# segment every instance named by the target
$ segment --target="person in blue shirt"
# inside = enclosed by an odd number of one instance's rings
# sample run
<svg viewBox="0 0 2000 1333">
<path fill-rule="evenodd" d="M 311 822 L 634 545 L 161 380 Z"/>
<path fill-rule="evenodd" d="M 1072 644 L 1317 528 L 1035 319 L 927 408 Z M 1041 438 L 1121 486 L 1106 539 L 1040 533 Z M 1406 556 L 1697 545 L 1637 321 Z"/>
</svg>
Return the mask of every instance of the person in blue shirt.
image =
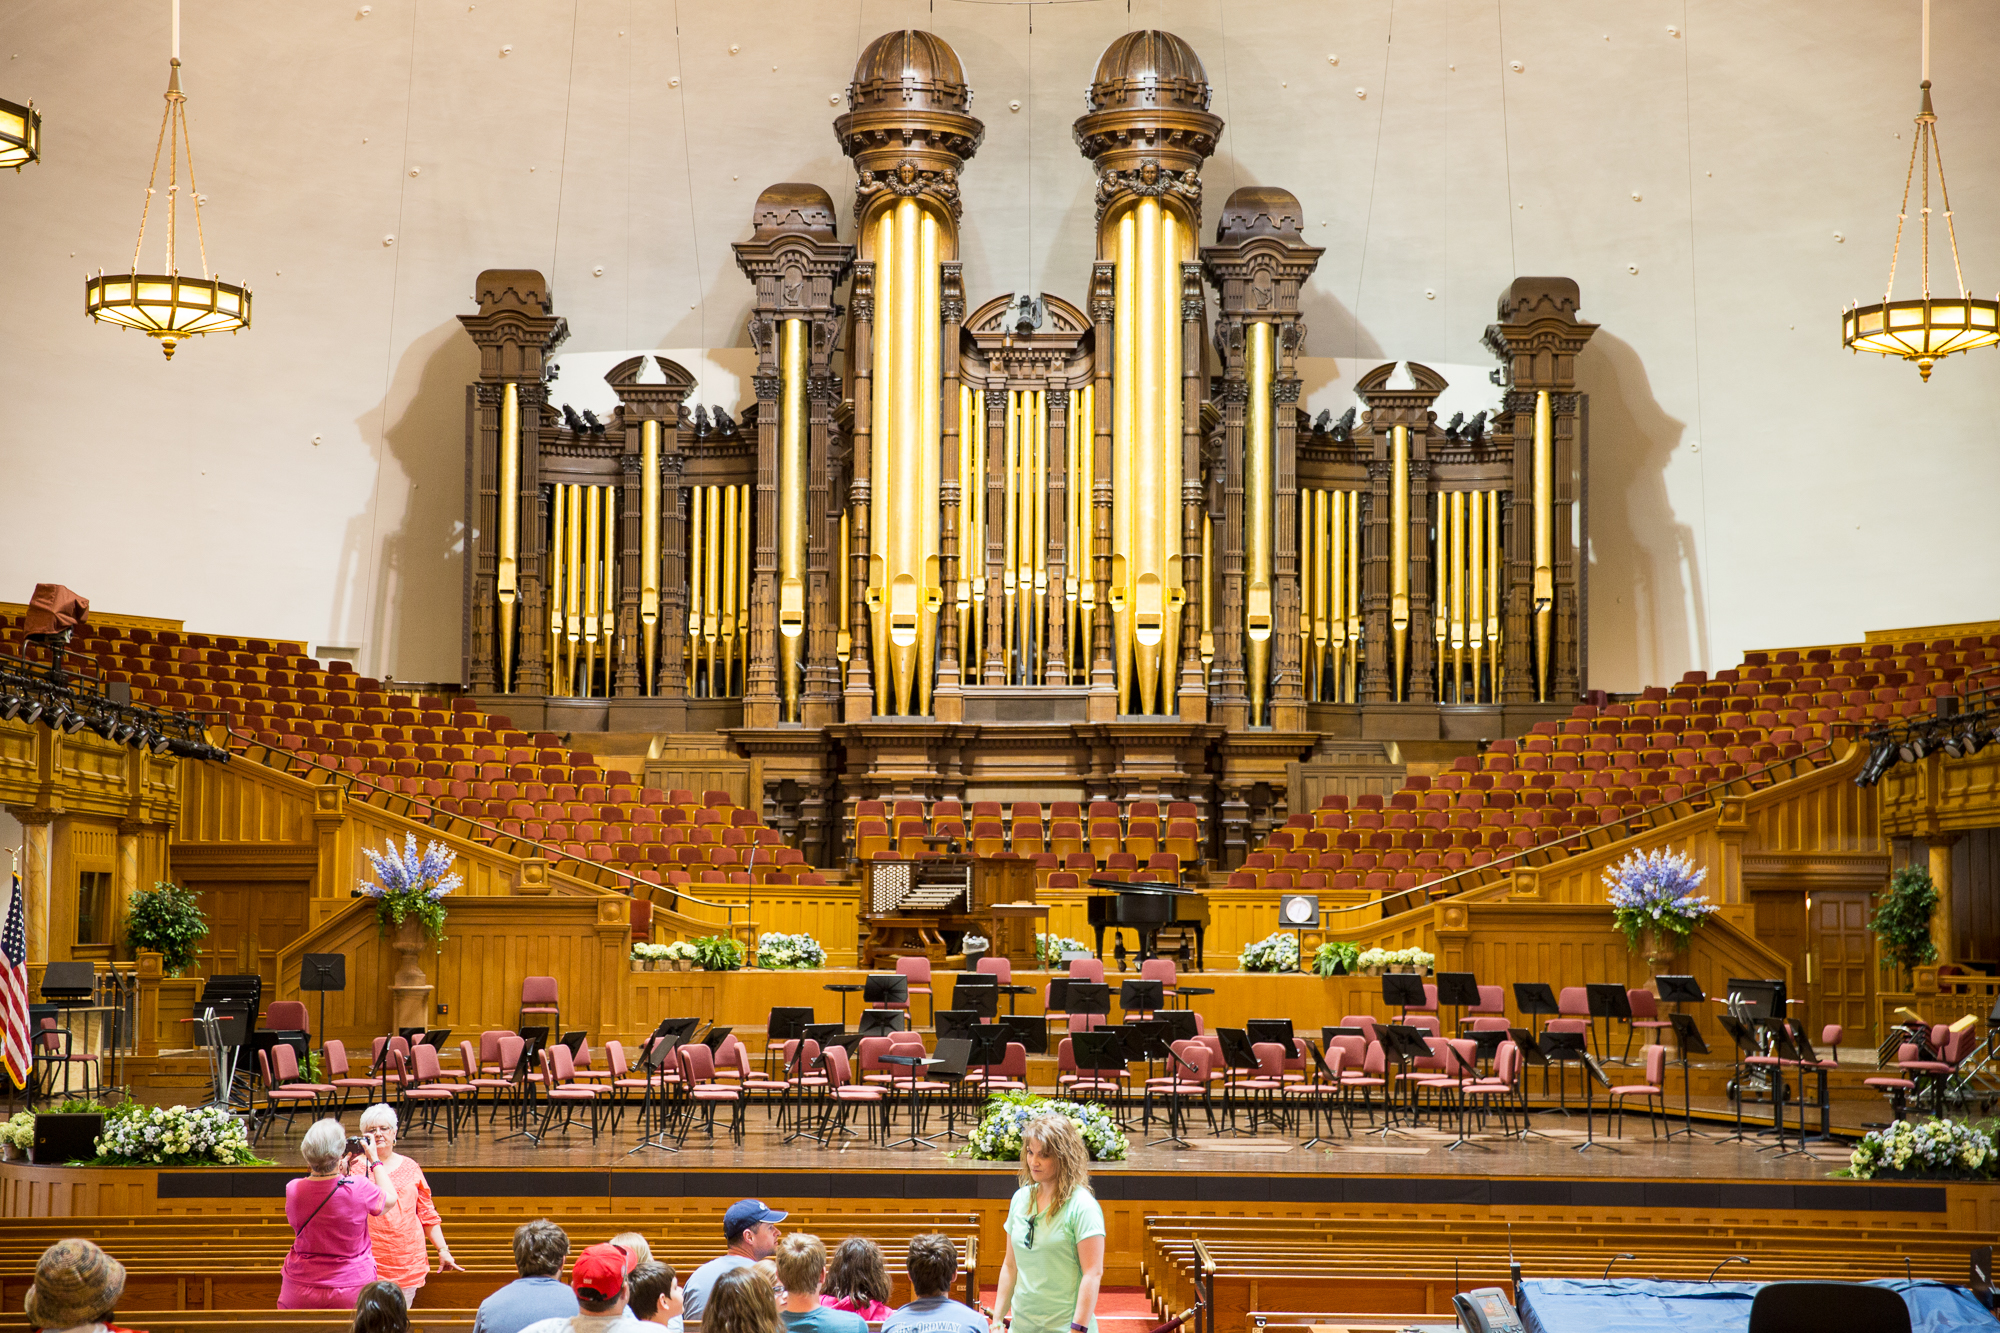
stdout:
<svg viewBox="0 0 2000 1333">
<path fill-rule="evenodd" d="M 545 1219 L 536 1219 L 517 1228 L 513 1238 L 514 1255 L 519 1278 L 493 1292 L 479 1306 L 474 1324 L 475 1333 L 517 1333 L 528 1325 L 547 1318 L 576 1315 L 580 1310 L 574 1290 L 560 1278 L 569 1249 L 569 1239 L 561 1227 Z"/>
<path fill-rule="evenodd" d="M 725 1213 L 723 1226 L 726 1252 L 696 1269 L 684 1285 L 683 1320 L 702 1320 L 712 1286 L 723 1274 L 736 1269 L 750 1267 L 774 1254 L 782 1235 L 777 1224 L 786 1219 L 788 1213 L 768 1208 L 761 1200 L 745 1199 L 732 1204 Z"/>
<path fill-rule="evenodd" d="M 795 1232 L 781 1239 L 775 1257 L 778 1281 L 786 1293 L 779 1309 L 787 1333 L 867 1333 L 866 1321 L 859 1315 L 821 1305 L 819 1297 L 827 1260 L 825 1246 L 816 1236 Z"/>
<path fill-rule="evenodd" d="M 984 1314 L 948 1296 L 949 1290 L 958 1270 L 959 1260 L 954 1241 L 940 1233 L 923 1233 L 912 1238 L 908 1246 L 906 1264 L 914 1299 L 892 1313 L 883 1323 L 882 1333 L 988 1333 L 990 1323 Z"/>
</svg>

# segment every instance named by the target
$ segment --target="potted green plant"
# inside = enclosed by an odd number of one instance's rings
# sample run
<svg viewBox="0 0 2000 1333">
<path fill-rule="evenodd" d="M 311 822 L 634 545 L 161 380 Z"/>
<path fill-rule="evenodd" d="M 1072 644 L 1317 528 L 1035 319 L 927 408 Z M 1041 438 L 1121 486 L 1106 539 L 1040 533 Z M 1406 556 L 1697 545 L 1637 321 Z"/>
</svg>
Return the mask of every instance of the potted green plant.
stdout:
<svg viewBox="0 0 2000 1333">
<path fill-rule="evenodd" d="M 210 932 L 205 916 L 197 902 L 200 893 L 166 882 L 157 882 L 151 890 L 135 890 L 129 897 L 126 944 L 134 951 L 147 950 L 160 952 L 164 976 L 176 977 L 195 964 L 197 945 Z"/>
<path fill-rule="evenodd" d="M 735 939 L 724 936 L 701 937 L 693 942 L 696 961 L 703 970 L 716 971 L 738 970 L 742 967 L 744 955 L 741 944 Z"/>
<path fill-rule="evenodd" d="M 1904 866 L 1893 873 L 1888 890 L 1881 897 L 1869 926 L 1879 942 L 1881 966 L 1898 968 L 1905 974 L 1938 960 L 1938 949 L 1931 935 L 1931 924 L 1939 899 L 1937 888 L 1926 870 L 1917 866 Z"/>
<path fill-rule="evenodd" d="M 1361 951 L 1358 945 L 1343 941 L 1328 941 L 1318 946 L 1313 958 L 1313 969 L 1316 974 L 1325 977 L 1341 976 L 1356 971 Z"/>
</svg>

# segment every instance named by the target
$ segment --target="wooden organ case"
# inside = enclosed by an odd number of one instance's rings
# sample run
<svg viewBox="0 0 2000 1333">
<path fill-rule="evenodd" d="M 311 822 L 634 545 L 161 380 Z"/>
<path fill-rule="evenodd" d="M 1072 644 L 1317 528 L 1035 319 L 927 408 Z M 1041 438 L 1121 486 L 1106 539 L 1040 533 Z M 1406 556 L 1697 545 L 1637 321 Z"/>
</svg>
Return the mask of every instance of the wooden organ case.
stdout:
<svg viewBox="0 0 2000 1333">
<path fill-rule="evenodd" d="M 751 763 L 764 818 L 819 866 L 848 861 L 856 802 L 869 799 L 1189 802 L 1199 811 L 1203 870 L 1228 869 L 1288 814 L 1287 769 L 1341 744 L 1473 745 L 1564 716 L 1586 687 L 1583 539 L 1588 417 L 1574 365 L 1591 334 L 1575 283 L 1561 277 L 1516 279 L 1484 341 L 1501 363 L 1489 411 L 1441 425 L 1433 408 L 1448 385 L 1427 366 L 1385 364 L 1354 381 L 1351 411 L 1303 411 L 1301 292 L 1322 259 L 1288 190 L 1246 186 L 1221 204 L 1205 245 L 1201 169 L 1223 128 L 1199 56 L 1174 34 L 1146 29 L 1121 36 L 1102 53 L 1074 139 L 1096 178 L 1097 252 L 1076 293 L 1006 293 L 969 303 L 958 258 L 959 184 L 985 134 L 960 57 L 935 33 L 892 31 L 864 49 L 835 131 L 856 172 L 847 241 L 835 201 L 816 185 L 777 184 L 760 195 L 736 262 L 753 287 L 754 403 L 694 407 L 694 377 L 667 359 L 635 356 L 607 376 L 620 405 L 605 422 L 555 407 L 545 361 L 569 331 L 539 273 L 488 270 L 462 323 L 481 349 L 480 380 L 468 389 L 464 678 L 469 693 L 522 725 L 583 734 L 720 730 Z"/>
</svg>

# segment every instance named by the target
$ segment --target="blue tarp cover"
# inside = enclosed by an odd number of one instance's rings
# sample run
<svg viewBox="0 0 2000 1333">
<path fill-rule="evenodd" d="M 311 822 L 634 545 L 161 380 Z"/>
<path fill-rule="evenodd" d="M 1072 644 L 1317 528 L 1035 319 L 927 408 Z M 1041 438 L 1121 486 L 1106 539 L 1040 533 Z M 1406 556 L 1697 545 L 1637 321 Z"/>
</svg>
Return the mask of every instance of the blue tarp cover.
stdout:
<svg viewBox="0 0 2000 1333">
<path fill-rule="evenodd" d="M 1520 1315 L 1528 1333 L 1731 1333 L 1747 1333 L 1750 1308 L 1760 1284 L 1671 1282 L 1636 1279 L 1604 1280 L 1531 1280 L 1523 1283 Z M 1913 1333 L 1957 1333 L 1958 1329 L 1995 1333 L 1995 1317 L 1962 1290 L 1933 1282 L 1896 1279 L 1869 1283 L 1900 1292 L 1910 1310 Z"/>
</svg>

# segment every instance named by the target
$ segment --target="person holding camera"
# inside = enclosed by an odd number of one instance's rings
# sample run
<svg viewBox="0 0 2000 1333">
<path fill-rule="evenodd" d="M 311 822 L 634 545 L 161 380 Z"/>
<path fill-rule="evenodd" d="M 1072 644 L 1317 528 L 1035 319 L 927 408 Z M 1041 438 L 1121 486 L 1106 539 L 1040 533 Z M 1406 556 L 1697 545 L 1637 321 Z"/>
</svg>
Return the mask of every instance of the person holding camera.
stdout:
<svg viewBox="0 0 2000 1333">
<path fill-rule="evenodd" d="M 287 1182 L 286 1214 L 296 1237 L 284 1263 L 278 1309 L 353 1309 L 360 1291 L 378 1278 L 368 1225 L 369 1217 L 380 1216 L 395 1197 L 387 1169 L 372 1143 L 361 1137 L 350 1138 L 338 1119 L 318 1120 L 305 1134 L 300 1147 L 310 1175 Z"/>
</svg>

